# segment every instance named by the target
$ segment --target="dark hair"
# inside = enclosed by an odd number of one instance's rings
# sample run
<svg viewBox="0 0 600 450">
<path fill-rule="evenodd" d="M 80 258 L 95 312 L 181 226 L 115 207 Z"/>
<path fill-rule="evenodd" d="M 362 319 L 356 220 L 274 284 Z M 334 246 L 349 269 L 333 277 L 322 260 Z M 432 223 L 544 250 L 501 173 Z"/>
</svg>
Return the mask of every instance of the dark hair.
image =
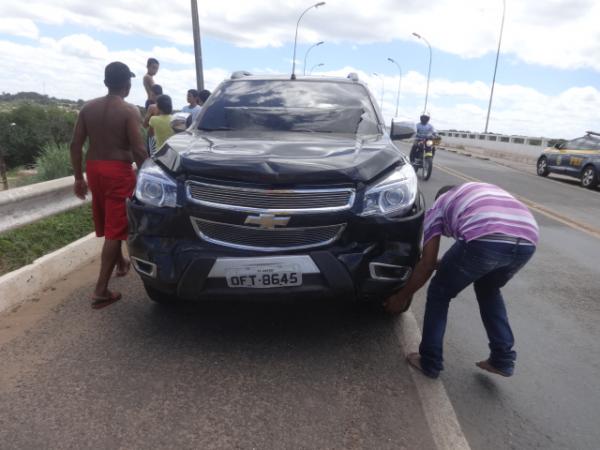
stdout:
<svg viewBox="0 0 600 450">
<path fill-rule="evenodd" d="M 436 200 L 441 196 L 447 192 L 458 186 L 456 185 L 446 185 L 439 189 L 435 197 L 435 201 Z"/>
<path fill-rule="evenodd" d="M 151 90 L 154 94 L 158 96 L 163 94 L 163 90 L 161 85 L 155 84 L 151 86 Z"/>
<path fill-rule="evenodd" d="M 208 90 L 203 90 L 199 92 L 198 97 L 203 103 L 208 99 L 211 94 L 212 93 Z"/>
<path fill-rule="evenodd" d="M 156 104 L 160 111 L 166 114 L 171 114 L 173 110 L 171 97 L 167 95 L 160 95 L 157 99 Z"/>
<path fill-rule="evenodd" d="M 189 89 L 187 92 L 187 93 L 192 95 L 193 97 L 198 98 L 199 94 L 198 90 L 194 89 Z"/>
<path fill-rule="evenodd" d="M 105 67 L 105 78 L 104 82 L 106 86 L 110 89 L 120 89 L 126 87 L 130 81 L 131 77 L 135 77 L 135 74 L 132 73 L 127 65 L 121 62 L 116 61 L 109 64 Z"/>
<path fill-rule="evenodd" d="M 158 60 L 154 58 L 148 58 L 147 63 L 147 67 L 148 67 L 152 64 L 160 65 Z"/>
</svg>

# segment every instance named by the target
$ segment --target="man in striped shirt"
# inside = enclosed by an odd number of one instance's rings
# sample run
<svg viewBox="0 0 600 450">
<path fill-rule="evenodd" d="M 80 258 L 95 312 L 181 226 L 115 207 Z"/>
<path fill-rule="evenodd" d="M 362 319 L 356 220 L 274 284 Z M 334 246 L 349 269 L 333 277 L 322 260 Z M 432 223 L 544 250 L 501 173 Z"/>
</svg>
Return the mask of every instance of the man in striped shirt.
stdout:
<svg viewBox="0 0 600 450">
<path fill-rule="evenodd" d="M 385 302 L 385 308 L 392 313 L 401 312 L 414 293 L 424 285 L 437 268 L 436 273 L 429 286 L 419 353 L 408 354 L 408 362 L 431 378 L 436 378 L 443 369 L 443 341 L 450 301 L 469 285 L 473 283 L 483 323 L 489 339 L 490 354 L 489 359 L 476 363 L 481 369 L 504 376 L 512 376 L 517 352 L 513 350 L 514 341 L 500 289 L 525 265 L 534 254 L 539 237 L 538 225 L 527 207 L 507 192 L 494 185 L 482 183 L 467 183 L 457 186 L 446 186 L 439 191 L 432 208 L 426 212 L 422 257 L 404 288 Z M 454 238 L 456 242 L 437 264 L 437 260 L 441 235 Z"/>
</svg>

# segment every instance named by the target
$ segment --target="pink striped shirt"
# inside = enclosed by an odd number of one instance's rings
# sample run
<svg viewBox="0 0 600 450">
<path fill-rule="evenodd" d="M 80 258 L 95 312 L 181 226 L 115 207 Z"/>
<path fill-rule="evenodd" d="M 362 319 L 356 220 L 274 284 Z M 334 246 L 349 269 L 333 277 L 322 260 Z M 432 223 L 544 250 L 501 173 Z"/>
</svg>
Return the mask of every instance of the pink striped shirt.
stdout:
<svg viewBox="0 0 600 450">
<path fill-rule="evenodd" d="M 539 227 L 533 215 L 525 205 L 503 189 L 491 184 L 470 182 L 460 185 L 440 196 L 434 203 L 431 209 L 426 212 L 424 227 L 424 245 L 435 236 L 442 235 L 469 242 L 484 236 L 499 234 L 527 240 L 536 245 L 539 239 Z"/>
</svg>

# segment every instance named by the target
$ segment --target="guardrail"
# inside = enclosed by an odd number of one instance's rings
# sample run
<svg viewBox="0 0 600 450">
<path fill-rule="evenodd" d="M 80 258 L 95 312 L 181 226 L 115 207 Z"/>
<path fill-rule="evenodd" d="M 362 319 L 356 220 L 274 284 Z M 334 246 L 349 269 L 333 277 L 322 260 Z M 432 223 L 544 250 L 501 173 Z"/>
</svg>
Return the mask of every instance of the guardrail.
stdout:
<svg viewBox="0 0 600 450">
<path fill-rule="evenodd" d="M 74 176 L 63 178 L 12 189 L 0 192 L 0 233 L 10 230 L 79 206 L 89 202 L 89 197 L 84 201 L 77 198 L 73 192 Z"/>
<path fill-rule="evenodd" d="M 511 157 L 510 159 L 521 160 L 525 162 L 535 162 L 544 148 L 552 146 L 559 140 L 540 137 L 513 136 L 493 134 L 477 133 L 461 131 L 444 131 L 438 133 L 442 138 L 443 144 L 456 147 L 461 147 L 479 149 L 490 156 Z"/>
</svg>

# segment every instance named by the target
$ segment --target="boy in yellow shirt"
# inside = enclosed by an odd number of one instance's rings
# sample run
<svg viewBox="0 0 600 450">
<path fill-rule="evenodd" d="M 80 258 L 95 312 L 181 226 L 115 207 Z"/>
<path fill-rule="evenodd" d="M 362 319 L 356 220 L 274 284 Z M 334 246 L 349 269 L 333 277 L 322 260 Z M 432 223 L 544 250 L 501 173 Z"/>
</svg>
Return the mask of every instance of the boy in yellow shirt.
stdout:
<svg viewBox="0 0 600 450">
<path fill-rule="evenodd" d="M 155 102 L 158 109 L 158 115 L 155 115 L 149 118 L 148 124 L 153 131 L 153 133 L 156 139 L 156 149 L 159 150 L 167 139 L 175 133 L 170 125 L 172 109 L 173 110 L 171 97 L 167 95 L 160 95 Z"/>
</svg>

